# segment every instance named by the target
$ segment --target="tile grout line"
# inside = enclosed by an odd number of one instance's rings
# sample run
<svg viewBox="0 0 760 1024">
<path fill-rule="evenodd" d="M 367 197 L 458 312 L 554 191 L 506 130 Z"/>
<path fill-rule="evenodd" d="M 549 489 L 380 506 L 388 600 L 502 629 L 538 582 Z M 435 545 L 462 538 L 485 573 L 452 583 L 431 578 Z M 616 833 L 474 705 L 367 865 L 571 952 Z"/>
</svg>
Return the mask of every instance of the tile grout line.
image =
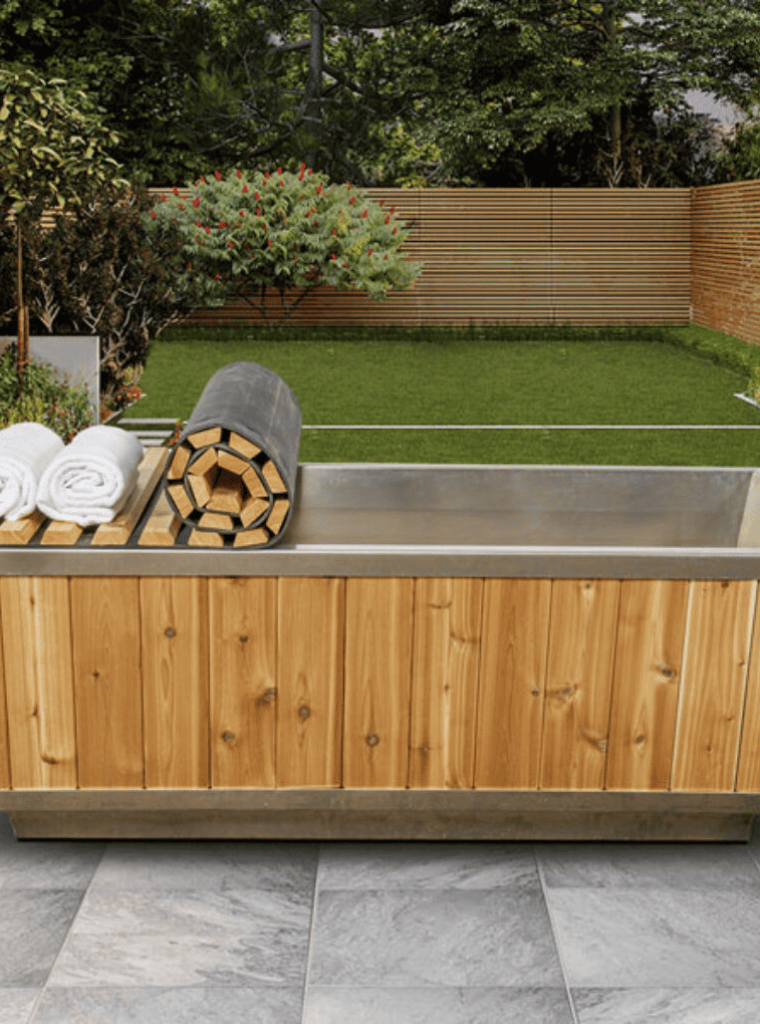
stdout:
<svg viewBox="0 0 760 1024">
<path fill-rule="evenodd" d="M 552 936 L 554 940 L 561 971 L 572 1017 L 573 1024 L 580 1024 L 577 1016 L 565 966 L 562 949 L 556 929 L 547 888 L 537 844 L 533 843 L 533 853 L 546 909 L 549 919 Z"/>
<path fill-rule="evenodd" d="M 324 843 L 320 842 L 314 884 L 312 908 L 309 929 L 309 937 L 304 978 L 301 1014 L 300 1020 L 302 1024 L 307 1024 L 306 1017 L 307 994 L 310 981 L 310 976 L 315 934 L 320 873 L 321 875 L 322 854 Z"/>
</svg>

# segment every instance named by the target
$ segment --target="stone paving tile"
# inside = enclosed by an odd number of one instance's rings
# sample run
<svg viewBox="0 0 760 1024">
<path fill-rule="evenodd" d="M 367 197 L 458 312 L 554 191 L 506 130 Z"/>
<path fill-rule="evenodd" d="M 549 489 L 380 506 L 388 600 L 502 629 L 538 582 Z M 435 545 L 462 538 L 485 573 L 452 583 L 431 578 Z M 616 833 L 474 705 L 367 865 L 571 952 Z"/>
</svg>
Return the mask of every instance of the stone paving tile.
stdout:
<svg viewBox="0 0 760 1024">
<path fill-rule="evenodd" d="M 428 890 L 350 891 L 328 890 L 318 892 L 309 984 L 381 987 L 474 986 L 558 987 L 563 984 L 558 956 L 540 886 L 531 882 L 493 890 Z"/>
<path fill-rule="evenodd" d="M 44 986 L 85 893 L 76 890 L 12 889 L 0 889 L 0 988 L 31 988 Z"/>
<path fill-rule="evenodd" d="M 115 842 L 109 844 L 91 884 L 91 891 L 109 892 L 115 889 L 204 890 L 211 888 L 218 890 L 247 888 L 272 889 L 313 887 L 316 876 L 319 848 L 318 843 L 251 842 Z"/>
<path fill-rule="evenodd" d="M 512 1021 L 522 1024 L 574 1024 L 565 988 L 393 988 L 310 986 L 307 991 L 302 1024 L 507 1024 Z"/>
<path fill-rule="evenodd" d="M 115 987 L 122 986 L 206 986 L 303 985 L 306 970 L 313 895 L 310 886 L 295 890 L 159 890 L 89 891 L 49 980 L 53 986 Z"/>
<path fill-rule="evenodd" d="M 734 989 L 719 988 L 715 989 L 696 988 L 684 989 L 663 988 L 647 989 L 632 988 L 628 989 L 581 989 L 571 991 L 578 1024 L 756 1024 L 760 1018 L 760 988 Z"/>
<path fill-rule="evenodd" d="M 492 843 L 366 843 L 322 843 L 320 851 L 318 882 L 319 890 L 391 890 L 395 889 L 434 890 L 476 890 L 506 887 L 536 877 L 536 863 L 532 847 L 528 844 Z"/>
<path fill-rule="evenodd" d="M 69 988 L 47 987 L 33 1024 L 148 1024 L 301 1024 L 302 1008 L 302 987 L 277 986 L 240 988 L 199 987 L 185 988 Z"/>
<path fill-rule="evenodd" d="M 554 929 L 569 985 L 574 988 L 756 987 L 760 976 L 760 893 L 744 886 L 735 893 L 725 889 L 704 891 L 669 889 L 575 888 L 548 888 L 547 895 Z"/>
<path fill-rule="evenodd" d="M 740 887 L 755 888 L 760 895 L 760 875 L 746 844 L 724 844 L 676 843 L 670 844 L 558 843 L 537 845 L 536 856 L 546 888 L 621 888 L 650 890 L 657 888 L 699 891 L 725 889 L 735 891 Z"/>
<path fill-rule="evenodd" d="M 35 988 L 0 988 L 0 1024 L 28 1024 L 36 1001 L 40 994 L 40 990 Z"/>
<path fill-rule="evenodd" d="M 106 842 L 84 842 L 17 840 L 6 815 L 0 813 L 0 889 L 77 889 L 83 892 L 90 883 L 106 849 Z"/>
</svg>

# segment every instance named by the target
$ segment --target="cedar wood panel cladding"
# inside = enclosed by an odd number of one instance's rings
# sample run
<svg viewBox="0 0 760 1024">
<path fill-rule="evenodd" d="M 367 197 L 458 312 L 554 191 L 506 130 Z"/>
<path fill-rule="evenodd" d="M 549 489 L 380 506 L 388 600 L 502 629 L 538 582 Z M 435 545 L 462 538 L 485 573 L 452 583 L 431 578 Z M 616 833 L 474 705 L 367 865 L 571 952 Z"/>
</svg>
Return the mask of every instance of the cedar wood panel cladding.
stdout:
<svg viewBox="0 0 760 1024">
<path fill-rule="evenodd" d="M 587 579 L 209 578 L 5 577 L 0 580 L 0 789 L 334 788 L 760 792 L 760 631 L 756 581 Z"/>
<path fill-rule="evenodd" d="M 301 304 L 292 321 L 294 325 L 324 324 L 392 326 L 540 323 L 684 323 L 689 321 L 690 285 L 690 189 L 607 190 L 588 189 L 372 189 L 370 195 L 394 207 L 412 229 L 406 246 L 410 257 L 424 261 L 425 271 L 408 292 L 393 294 L 380 304 L 357 292 L 319 288 Z M 259 312 L 239 301 L 218 309 L 196 311 L 185 323 L 239 325 L 260 322 Z"/>
<path fill-rule="evenodd" d="M 694 189 L 692 197 L 692 319 L 694 323 L 733 335 L 751 343 L 760 345 L 760 181 L 749 181 Z"/>
</svg>

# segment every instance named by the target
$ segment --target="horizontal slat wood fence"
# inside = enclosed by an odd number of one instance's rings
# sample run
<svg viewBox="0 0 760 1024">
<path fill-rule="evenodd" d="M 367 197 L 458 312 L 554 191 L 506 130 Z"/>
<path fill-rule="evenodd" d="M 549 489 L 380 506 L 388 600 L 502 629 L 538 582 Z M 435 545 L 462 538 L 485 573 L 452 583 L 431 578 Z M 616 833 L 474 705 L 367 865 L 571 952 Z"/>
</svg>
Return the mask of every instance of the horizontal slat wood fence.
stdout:
<svg viewBox="0 0 760 1024">
<path fill-rule="evenodd" d="M 694 323 L 733 335 L 751 343 L 760 344 L 760 181 L 750 181 L 693 189 L 692 200 L 692 318 Z"/>
<path fill-rule="evenodd" d="M 374 189 L 370 194 L 396 206 L 399 216 L 413 228 L 406 246 L 410 258 L 425 261 L 423 274 L 408 292 L 392 294 L 380 304 L 359 293 L 320 287 L 301 304 L 292 321 L 294 325 L 322 324 L 392 326 L 540 323 L 686 323 L 689 319 L 690 287 L 690 189 L 615 190 L 589 189 Z M 262 322 L 259 312 L 240 300 L 215 310 L 197 310 L 185 324 L 244 325 Z M 272 315 L 277 315 L 277 301 L 272 300 Z"/>
<path fill-rule="evenodd" d="M 483 579 L 4 577 L 0 579 L 2 670 L 0 674 L 0 789 L 362 788 L 674 791 L 757 792 L 760 788 L 760 628 L 756 581 Z"/>
</svg>

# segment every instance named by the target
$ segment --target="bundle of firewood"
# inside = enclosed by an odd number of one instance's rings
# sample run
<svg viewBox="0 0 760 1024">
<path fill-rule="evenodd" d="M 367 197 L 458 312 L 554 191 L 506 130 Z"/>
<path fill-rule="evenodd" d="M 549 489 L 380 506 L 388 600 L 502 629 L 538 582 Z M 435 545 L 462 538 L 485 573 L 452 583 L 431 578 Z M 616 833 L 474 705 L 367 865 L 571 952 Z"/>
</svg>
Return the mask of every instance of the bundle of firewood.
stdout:
<svg viewBox="0 0 760 1024">
<path fill-rule="evenodd" d="M 240 362 L 226 366 L 211 378 L 185 427 L 167 467 L 163 485 L 171 508 L 191 528 L 187 543 L 194 546 L 268 547 L 281 539 L 293 508 L 302 412 L 292 392 L 277 375 L 256 363 Z"/>
</svg>

